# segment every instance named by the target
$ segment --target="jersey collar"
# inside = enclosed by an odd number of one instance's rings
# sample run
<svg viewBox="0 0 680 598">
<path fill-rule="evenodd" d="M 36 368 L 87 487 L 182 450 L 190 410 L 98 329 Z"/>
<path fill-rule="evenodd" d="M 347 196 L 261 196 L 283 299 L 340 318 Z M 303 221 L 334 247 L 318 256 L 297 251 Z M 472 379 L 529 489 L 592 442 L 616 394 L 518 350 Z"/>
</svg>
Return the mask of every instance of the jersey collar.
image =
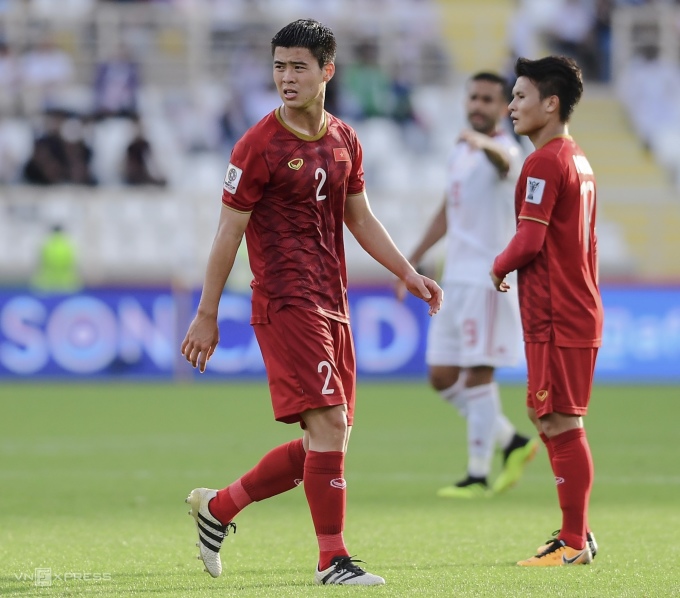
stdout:
<svg viewBox="0 0 680 598">
<path fill-rule="evenodd" d="M 308 141 L 315 141 L 320 139 L 326 134 L 327 130 L 328 120 L 326 111 L 324 111 L 324 122 L 322 127 L 318 134 L 314 136 L 307 135 L 296 130 L 291 127 L 285 123 L 281 115 L 281 108 L 283 107 L 278 107 L 275 111 L 275 115 L 277 120 L 285 129 L 293 134 L 297 137 L 303 140 Z"/>
</svg>

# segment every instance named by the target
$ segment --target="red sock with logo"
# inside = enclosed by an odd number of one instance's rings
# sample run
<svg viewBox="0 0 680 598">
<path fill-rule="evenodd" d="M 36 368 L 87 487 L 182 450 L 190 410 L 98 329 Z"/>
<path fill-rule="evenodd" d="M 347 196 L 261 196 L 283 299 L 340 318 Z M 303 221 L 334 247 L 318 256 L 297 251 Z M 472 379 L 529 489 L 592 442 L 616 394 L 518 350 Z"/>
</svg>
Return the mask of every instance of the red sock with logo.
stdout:
<svg viewBox="0 0 680 598">
<path fill-rule="evenodd" d="M 297 439 L 273 449 L 264 456 L 256 466 L 231 485 L 217 492 L 217 496 L 210 501 L 209 509 L 213 516 L 224 524 L 229 522 L 248 504 L 266 499 L 294 488 L 302 482 L 306 455 L 303 446 L 302 439 Z"/>
<path fill-rule="evenodd" d="M 319 452 L 309 450 L 304 466 L 304 487 L 319 545 L 319 570 L 322 571 L 330 566 L 331 558 L 338 556 L 350 556 L 344 543 L 343 535 L 346 500 L 346 484 L 343 476 L 344 472 L 344 453 L 339 451 Z"/>
<path fill-rule="evenodd" d="M 584 548 L 586 540 L 588 507 L 593 478 L 593 461 L 584 428 L 575 428 L 559 434 L 550 439 L 553 450 L 553 468 L 556 480 L 558 496 L 563 518 L 559 538 L 572 548 L 579 549 Z"/>
</svg>

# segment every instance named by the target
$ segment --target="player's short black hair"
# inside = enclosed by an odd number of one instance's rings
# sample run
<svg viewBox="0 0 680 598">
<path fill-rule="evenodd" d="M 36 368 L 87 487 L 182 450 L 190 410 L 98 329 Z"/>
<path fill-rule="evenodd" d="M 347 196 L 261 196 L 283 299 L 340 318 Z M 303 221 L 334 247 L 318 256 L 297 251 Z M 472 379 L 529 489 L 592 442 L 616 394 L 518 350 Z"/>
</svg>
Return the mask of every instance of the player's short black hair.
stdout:
<svg viewBox="0 0 680 598">
<path fill-rule="evenodd" d="M 518 77 L 524 76 L 533 81 L 539 91 L 541 99 L 554 95 L 560 99 L 560 122 L 567 122 L 583 93 L 583 83 L 581 69 L 573 59 L 565 56 L 548 56 L 537 60 L 530 60 L 526 58 L 518 58 L 515 67 L 515 72 Z"/>
<path fill-rule="evenodd" d="M 510 92 L 508 82 L 505 78 L 496 73 L 487 71 L 480 71 L 470 77 L 469 82 L 478 81 L 484 81 L 492 83 L 496 83 L 500 85 L 502 89 L 503 97 L 510 97 Z"/>
<path fill-rule="evenodd" d="M 272 57 L 277 47 L 291 48 L 296 47 L 307 48 L 318 61 L 320 68 L 335 61 L 337 44 L 333 31 L 328 27 L 313 19 L 299 19 L 283 27 L 271 40 Z"/>
</svg>

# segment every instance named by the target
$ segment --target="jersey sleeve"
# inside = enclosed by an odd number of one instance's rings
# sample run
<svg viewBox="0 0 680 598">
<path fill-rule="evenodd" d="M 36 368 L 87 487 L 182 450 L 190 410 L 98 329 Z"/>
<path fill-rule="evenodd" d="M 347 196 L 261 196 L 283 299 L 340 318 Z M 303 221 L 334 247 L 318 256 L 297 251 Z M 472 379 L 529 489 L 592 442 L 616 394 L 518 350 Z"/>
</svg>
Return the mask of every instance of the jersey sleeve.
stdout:
<svg viewBox="0 0 680 598">
<path fill-rule="evenodd" d="M 354 195 L 362 193 L 365 188 L 363 161 L 363 149 L 356 134 L 352 134 L 352 139 L 353 147 L 352 156 L 353 156 L 351 169 L 348 181 L 347 194 L 350 195 Z"/>
<path fill-rule="evenodd" d="M 264 188 L 270 179 L 270 173 L 265 159 L 262 153 L 242 139 L 236 145 L 233 150 L 224 181 L 222 199 L 223 204 L 237 211 L 247 213 L 251 212 L 256 204 L 262 197 Z"/>
<path fill-rule="evenodd" d="M 519 184 L 524 188 L 524 195 L 519 213 L 518 218 L 535 220 L 544 224 L 549 224 L 561 186 L 562 169 L 555 156 L 548 155 L 542 156 L 529 156 L 525 162 L 525 166 L 520 176 Z"/>
</svg>

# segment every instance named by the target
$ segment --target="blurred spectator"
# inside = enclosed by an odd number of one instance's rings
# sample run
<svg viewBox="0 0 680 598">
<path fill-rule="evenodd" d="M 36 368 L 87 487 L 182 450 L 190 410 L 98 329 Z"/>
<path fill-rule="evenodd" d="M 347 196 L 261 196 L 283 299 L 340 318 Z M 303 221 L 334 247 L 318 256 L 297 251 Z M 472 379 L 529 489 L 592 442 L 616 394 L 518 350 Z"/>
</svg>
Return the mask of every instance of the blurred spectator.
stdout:
<svg viewBox="0 0 680 598">
<path fill-rule="evenodd" d="M 23 121 L 18 119 L 8 119 L 0 116 L 0 184 L 16 183 L 21 175 L 21 171 L 32 144 L 32 136 L 30 132 L 30 126 Z"/>
<path fill-rule="evenodd" d="M 595 0 L 595 10 L 596 14 L 594 31 L 597 62 L 597 77 L 599 81 L 605 82 L 609 82 L 611 78 L 611 21 L 615 0 Z"/>
<path fill-rule="evenodd" d="M 94 96 L 95 112 L 99 117 L 132 115 L 138 111 L 138 97 L 140 85 L 140 71 L 139 64 L 131 58 L 130 54 L 125 48 L 121 48 L 108 60 L 103 61 L 97 64 L 94 80 Z"/>
<path fill-rule="evenodd" d="M 96 182 L 90 171 L 92 152 L 84 137 L 82 121 L 76 117 L 72 117 L 61 111 L 49 111 L 44 116 L 44 132 L 36 137 L 31 155 L 24 169 L 24 178 L 27 183 L 42 185 L 65 184 L 79 184 L 94 185 Z"/>
<path fill-rule="evenodd" d="M 415 85 L 407 65 L 395 63 L 392 68 L 393 76 L 379 64 L 377 42 L 367 39 L 358 43 L 355 47 L 356 61 L 343 69 L 342 87 L 340 101 L 341 115 L 349 119 L 362 120 L 376 118 L 386 118 L 398 125 L 405 142 L 415 148 L 424 149 L 427 141 L 425 132 L 415 113 L 412 96 Z"/>
<path fill-rule="evenodd" d="M 259 43 L 258 31 L 249 32 L 249 37 L 246 41 L 235 48 L 232 59 L 232 65 L 229 75 L 229 82 L 238 81 L 238 96 L 236 100 L 242 103 L 241 109 L 245 116 L 249 128 L 270 112 L 280 105 L 281 101 L 272 79 L 272 60 L 269 46 L 264 46 Z"/>
<path fill-rule="evenodd" d="M 533 60 L 539 58 L 541 53 L 540 34 L 542 27 L 541 15 L 536 12 L 528 1 L 515 0 L 515 7 L 509 19 L 507 30 L 508 56 L 504 71 L 506 78 L 514 82 L 515 77 L 514 68 L 517 58 L 525 57 Z"/>
<path fill-rule="evenodd" d="M 19 110 L 20 104 L 20 73 L 19 62 L 11 49 L 4 41 L 0 41 L 0 112 L 5 115 L 13 115 Z"/>
<path fill-rule="evenodd" d="M 593 4 L 590 0 L 560 0 L 551 22 L 545 32 L 551 53 L 569 56 L 577 61 L 583 72 L 584 78 L 594 79 L 597 75 L 597 61 L 594 43 L 596 16 Z"/>
<path fill-rule="evenodd" d="M 245 110 L 244 99 L 238 92 L 237 88 L 233 88 L 227 95 L 224 108 L 218 119 L 218 125 L 220 132 L 221 143 L 227 155 L 229 155 L 233 146 L 247 130 L 251 124 Z"/>
<path fill-rule="evenodd" d="M 28 49 L 21 57 L 21 77 L 24 94 L 25 109 L 28 114 L 45 109 L 58 107 L 61 92 L 73 81 L 75 71 L 72 57 L 67 53 L 59 48 L 49 36 L 45 35 L 39 42 Z"/>
<path fill-rule="evenodd" d="M 165 186 L 167 183 L 166 179 L 160 174 L 160 170 L 155 160 L 149 140 L 145 137 L 141 122 L 138 116 L 133 117 L 134 129 L 133 137 L 126 149 L 123 168 L 123 178 L 125 183 L 129 185 L 148 185 Z"/>
<path fill-rule="evenodd" d="M 655 44 L 641 47 L 622 73 L 617 90 L 620 99 L 626 108 L 633 127 L 647 149 L 652 149 L 657 135 L 667 129 L 680 128 L 680 69 L 674 64 L 659 57 L 659 49 Z"/>
<path fill-rule="evenodd" d="M 64 231 L 60 224 L 53 225 L 40 250 L 37 268 L 31 282 L 33 287 L 38 291 L 49 292 L 71 293 L 80 289 L 82 283 L 79 271 L 77 254 L 76 249 L 70 237 Z"/>
<path fill-rule="evenodd" d="M 66 119 L 62 125 L 61 132 L 63 138 L 65 142 L 69 165 L 69 183 L 87 185 L 95 185 L 98 183 L 92 173 L 92 167 L 93 151 L 89 142 L 87 132 L 89 125 L 89 119 L 84 119 L 75 115 Z"/>
<path fill-rule="evenodd" d="M 362 119 L 374 117 L 391 117 L 394 107 L 394 98 L 392 93 L 391 80 L 378 62 L 378 46 L 376 42 L 367 39 L 357 43 L 354 48 L 354 62 L 344 69 L 343 82 L 344 86 L 342 104 L 342 113 L 349 118 Z"/>
</svg>

